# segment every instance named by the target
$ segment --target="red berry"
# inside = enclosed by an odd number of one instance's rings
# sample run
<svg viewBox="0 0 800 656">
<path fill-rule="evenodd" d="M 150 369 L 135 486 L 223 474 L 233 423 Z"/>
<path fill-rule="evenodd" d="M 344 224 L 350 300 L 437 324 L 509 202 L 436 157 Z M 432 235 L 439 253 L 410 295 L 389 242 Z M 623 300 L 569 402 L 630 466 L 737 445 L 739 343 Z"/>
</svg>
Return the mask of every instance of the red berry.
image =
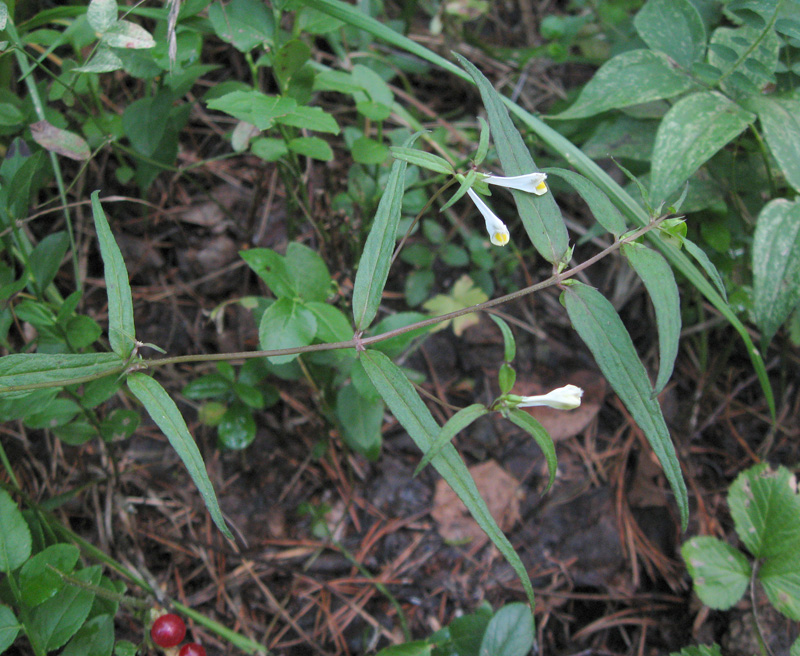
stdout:
<svg viewBox="0 0 800 656">
<path fill-rule="evenodd" d="M 179 656 L 206 656 L 206 652 L 203 646 L 197 643 L 187 643 L 180 648 Z"/>
<path fill-rule="evenodd" d="M 186 634 L 186 627 L 183 620 L 177 614 L 165 614 L 156 619 L 151 629 L 151 638 L 156 645 L 163 648 L 168 648 L 177 646 L 184 638 Z"/>
</svg>

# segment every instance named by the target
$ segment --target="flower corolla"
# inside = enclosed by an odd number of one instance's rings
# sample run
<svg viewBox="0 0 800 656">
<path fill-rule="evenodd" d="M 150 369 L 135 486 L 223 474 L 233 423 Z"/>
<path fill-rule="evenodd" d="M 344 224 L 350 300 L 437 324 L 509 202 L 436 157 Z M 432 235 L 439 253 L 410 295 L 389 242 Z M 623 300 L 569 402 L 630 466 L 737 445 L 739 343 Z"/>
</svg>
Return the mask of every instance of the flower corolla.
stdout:
<svg viewBox="0 0 800 656">
<path fill-rule="evenodd" d="M 493 245 L 504 246 L 509 242 L 510 236 L 508 228 L 498 216 L 487 206 L 476 192 L 469 188 L 467 192 L 483 216 L 485 220 L 486 229 Z"/>
<path fill-rule="evenodd" d="M 503 176 L 489 175 L 483 179 L 486 183 L 508 188 L 515 189 L 529 193 L 540 195 L 547 193 L 548 189 L 545 181 L 547 177 L 547 173 L 537 172 L 528 174 L 508 177 Z"/>
<path fill-rule="evenodd" d="M 580 406 L 583 393 L 582 388 L 572 385 L 567 385 L 543 395 L 525 396 L 519 397 L 516 407 L 548 406 L 555 409 L 564 410 L 569 410 L 574 409 Z M 512 400 L 516 401 L 516 397 Z"/>
</svg>

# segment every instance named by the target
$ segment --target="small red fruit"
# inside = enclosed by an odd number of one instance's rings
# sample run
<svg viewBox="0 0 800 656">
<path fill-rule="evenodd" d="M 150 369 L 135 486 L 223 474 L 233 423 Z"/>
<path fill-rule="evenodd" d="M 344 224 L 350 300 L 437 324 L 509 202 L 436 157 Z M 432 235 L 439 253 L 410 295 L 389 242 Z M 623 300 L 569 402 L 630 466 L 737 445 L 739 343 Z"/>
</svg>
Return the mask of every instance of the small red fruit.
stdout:
<svg viewBox="0 0 800 656">
<path fill-rule="evenodd" d="M 161 616 L 154 622 L 150 632 L 153 642 L 158 646 L 164 648 L 174 647 L 181 643 L 186 634 L 186 627 L 184 622 L 178 615 L 169 613 Z"/>
<path fill-rule="evenodd" d="M 197 643 L 187 643 L 180 648 L 179 656 L 206 656 L 206 652 L 203 646 Z"/>
</svg>

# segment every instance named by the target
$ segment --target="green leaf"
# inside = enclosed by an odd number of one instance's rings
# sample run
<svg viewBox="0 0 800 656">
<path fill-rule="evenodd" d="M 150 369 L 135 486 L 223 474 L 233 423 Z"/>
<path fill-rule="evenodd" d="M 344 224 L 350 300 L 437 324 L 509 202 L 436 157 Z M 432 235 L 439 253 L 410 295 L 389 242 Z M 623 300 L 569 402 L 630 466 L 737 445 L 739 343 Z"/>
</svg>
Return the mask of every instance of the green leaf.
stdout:
<svg viewBox="0 0 800 656">
<path fill-rule="evenodd" d="M 439 455 L 443 448 L 451 443 L 452 440 L 458 433 L 466 428 L 476 420 L 484 415 L 488 414 L 488 409 L 482 404 L 474 404 L 460 410 L 449 419 L 441 429 L 430 449 L 424 453 L 424 457 L 415 469 L 413 476 L 417 476 L 435 457 Z"/>
<path fill-rule="evenodd" d="M 376 656 L 429 656 L 435 645 L 427 641 L 413 641 L 384 648 L 379 651 Z"/>
<path fill-rule="evenodd" d="M 370 165 L 377 165 L 383 163 L 389 156 L 390 152 L 388 147 L 383 143 L 367 137 L 360 137 L 354 141 L 351 147 L 351 153 L 355 161 L 361 164 Z"/>
<path fill-rule="evenodd" d="M 69 246 L 69 237 L 67 231 L 60 231 L 49 235 L 40 241 L 29 255 L 29 265 L 39 291 L 43 292 L 55 277 Z"/>
<path fill-rule="evenodd" d="M 542 451 L 545 457 L 548 467 L 549 479 L 546 491 L 550 489 L 554 483 L 557 472 L 557 458 L 554 443 L 546 429 L 532 416 L 527 412 L 519 408 L 514 408 L 508 412 L 508 419 L 516 425 L 530 434 Z"/>
<path fill-rule="evenodd" d="M 500 329 L 504 340 L 504 362 L 508 363 L 513 362 L 516 356 L 516 343 L 512 332 L 505 320 L 494 314 L 489 314 L 489 316 Z"/>
<path fill-rule="evenodd" d="M 488 625 L 481 644 L 480 656 L 525 656 L 530 653 L 534 643 L 534 627 L 533 616 L 530 609 L 524 603 L 510 603 L 499 609 L 492 618 Z"/>
<path fill-rule="evenodd" d="M 116 53 L 107 46 L 101 44 L 97 49 L 91 59 L 87 63 L 82 66 L 72 69 L 73 73 L 101 73 L 112 72 L 123 68 L 123 61 Z"/>
<path fill-rule="evenodd" d="M 498 155 L 506 176 L 524 175 L 538 171 L 529 150 L 511 119 L 501 97 L 483 74 L 466 59 L 456 54 L 457 59 L 472 77 L 479 89 L 487 112 L 489 123 Z M 568 247 L 568 234 L 560 212 L 551 193 L 539 196 L 516 190 L 511 190 L 521 219 L 528 235 L 537 251 L 548 261 L 552 263 L 560 262 Z"/>
<path fill-rule="evenodd" d="M 299 106 L 294 108 L 287 114 L 275 117 L 277 123 L 314 131 L 335 134 L 339 134 L 340 130 L 339 126 L 334 117 L 319 107 Z"/>
<path fill-rule="evenodd" d="M 109 29 L 117 20 L 118 12 L 118 6 L 116 0 L 91 0 L 86 12 L 86 17 L 89 24 L 96 32 L 102 33 Z"/>
<path fill-rule="evenodd" d="M 780 40 L 772 29 L 765 32 L 746 25 L 737 28 L 719 27 L 712 34 L 708 57 L 708 63 L 724 72 L 721 84 L 722 90 L 734 98 L 748 99 L 753 93 L 758 93 L 770 81 L 764 79 L 762 74 L 753 70 L 752 65 L 746 65 L 746 58 L 759 63 L 761 69 L 771 72 L 777 67 L 780 44 Z M 734 52 L 735 56 L 732 60 L 726 50 Z M 756 49 L 753 44 L 759 44 Z"/>
<path fill-rule="evenodd" d="M 3 529 L 0 533 L 0 572 L 11 572 L 24 563 L 31 556 L 31 535 L 27 524 L 15 502 L 5 490 L 0 489 L 0 525 Z"/>
<path fill-rule="evenodd" d="M 439 433 L 440 428 L 408 379 L 385 355 L 377 351 L 367 350 L 361 354 L 361 361 L 370 379 L 392 412 L 424 454 L 430 449 Z M 534 607 L 534 594 L 527 572 L 518 555 L 491 515 L 464 463 L 452 445 L 447 445 L 431 463 L 466 506 L 480 527 L 489 537 L 519 577 L 532 608 Z"/>
<path fill-rule="evenodd" d="M 327 266 L 318 253 L 303 244 L 296 242 L 292 242 L 287 249 L 286 259 L 287 271 L 292 281 L 292 286 L 300 298 L 307 301 L 325 301 L 331 293 L 331 277 Z"/>
<path fill-rule="evenodd" d="M 284 140 L 276 138 L 264 138 L 255 139 L 250 146 L 252 152 L 258 157 L 266 161 L 271 162 L 277 161 L 288 154 L 289 150 Z"/>
<path fill-rule="evenodd" d="M 304 305 L 314 316 L 316 320 L 317 328 L 315 338 L 320 341 L 329 343 L 346 341 L 352 338 L 353 333 L 353 329 L 349 321 L 342 311 L 335 307 L 327 303 L 317 302 L 309 302 Z"/>
<path fill-rule="evenodd" d="M 209 8 L 208 15 L 215 32 L 223 40 L 233 44 L 236 49 L 242 52 L 248 52 L 259 46 L 271 45 L 275 28 L 272 14 L 264 3 L 259 0 L 234 0 L 226 3 L 212 3 Z"/>
<path fill-rule="evenodd" d="M 674 652 L 669 655 L 672 656 L 723 656 L 719 646 L 716 643 L 711 645 L 702 645 L 685 647 L 679 652 Z"/>
<path fill-rule="evenodd" d="M 342 436 L 346 444 L 355 451 L 364 455 L 372 460 L 376 460 L 380 452 L 382 440 L 381 435 L 381 428 L 383 421 L 384 406 L 382 402 L 370 400 L 361 395 L 355 385 L 349 384 L 341 388 L 337 396 L 336 409 L 336 415 L 342 428 Z"/>
<path fill-rule="evenodd" d="M 795 100 L 781 99 L 768 96 L 757 96 L 751 99 L 752 105 L 757 113 L 768 145 L 787 181 L 796 191 L 800 190 L 800 102 Z"/>
<path fill-rule="evenodd" d="M 455 651 L 460 656 L 479 656 L 482 640 L 492 616 L 491 608 L 486 604 L 478 608 L 476 612 L 455 618 L 446 628 Z"/>
<path fill-rule="evenodd" d="M 33 612 L 31 621 L 27 626 L 28 634 L 31 642 L 47 651 L 51 651 L 60 648 L 78 631 L 85 621 L 91 609 L 95 594 L 88 589 L 72 585 L 65 585 L 57 594 L 41 604 Z M 97 585 L 101 579 L 102 569 L 98 564 L 81 570 L 72 575 L 79 581 L 92 585 Z"/>
<path fill-rule="evenodd" d="M 689 239 L 684 237 L 683 240 L 683 246 L 688 253 L 698 262 L 718 290 L 723 300 L 727 303 L 727 295 L 724 282 L 716 267 L 701 248 Z"/>
<path fill-rule="evenodd" d="M 292 298 L 298 295 L 294 275 L 290 271 L 285 257 L 270 249 L 262 248 L 240 251 L 240 255 L 250 267 L 267 285 L 277 297 L 287 297 Z"/>
<path fill-rule="evenodd" d="M 793 550 L 771 558 L 765 561 L 759 571 L 758 576 L 772 605 L 780 612 L 791 619 L 796 621 L 800 620 L 800 562 L 797 557 L 797 549 L 800 544 L 796 544 Z"/>
<path fill-rule="evenodd" d="M 327 142 L 318 137 L 297 137 L 288 142 L 288 149 L 298 154 L 320 161 L 331 161 L 333 158 L 333 151 Z"/>
<path fill-rule="evenodd" d="M 101 257 L 104 264 L 104 273 L 108 303 L 109 331 L 109 342 L 113 351 L 124 359 L 131 355 L 134 345 L 133 340 L 136 336 L 133 313 L 132 296 L 125 263 L 120 250 L 114 238 L 99 199 L 99 190 L 91 193 L 92 211 L 100 248 Z"/>
<path fill-rule="evenodd" d="M 666 200 L 667 196 L 688 179 L 695 171 L 755 120 L 755 115 L 747 112 L 718 92 L 698 92 L 679 100 L 667 113 L 658 129 L 652 158 L 653 164 L 651 176 L 651 198 L 654 206 Z"/>
<path fill-rule="evenodd" d="M 317 328 L 315 316 L 304 304 L 293 299 L 285 298 L 280 298 L 263 313 L 259 328 L 259 337 L 260 345 L 263 350 L 273 350 L 307 346 L 313 341 Z M 274 364 L 284 364 L 296 359 L 298 354 L 290 354 L 269 357 L 269 361 Z"/>
<path fill-rule="evenodd" d="M 658 402 L 653 396 L 648 375 L 637 354 L 629 334 L 610 302 L 596 290 L 580 283 L 576 283 L 569 286 L 562 294 L 562 302 L 566 306 L 572 325 L 589 348 L 602 372 L 647 438 L 664 471 L 674 493 L 681 517 L 682 527 L 685 531 L 688 521 L 688 496 L 674 448 Z"/>
<path fill-rule="evenodd" d="M 470 170 L 461 182 L 459 188 L 447 202 L 438 211 L 443 212 L 455 203 L 475 184 L 478 176 L 476 171 Z"/>
<path fill-rule="evenodd" d="M 0 654 L 13 644 L 22 626 L 17 620 L 14 614 L 10 608 L 0 603 Z"/>
<path fill-rule="evenodd" d="M 108 374 L 119 373 L 124 370 L 125 361 L 114 353 L 72 354 L 36 354 L 13 354 L 0 358 L 0 395 L 10 398 L 12 396 L 24 396 L 31 391 L 11 391 L 11 388 L 25 386 L 31 389 L 61 382 L 65 384 L 83 382 L 89 377 L 104 373 Z"/>
<path fill-rule="evenodd" d="M 260 130 L 265 130 L 271 128 L 279 118 L 285 117 L 292 113 L 297 107 L 296 101 L 292 98 L 270 95 L 252 89 L 232 91 L 220 97 L 209 100 L 207 104 L 209 109 L 221 111 L 241 120 L 256 126 Z"/>
<path fill-rule="evenodd" d="M 107 613 L 92 618 L 81 627 L 62 651 L 60 656 L 110 656 L 114 645 L 114 626 L 113 617 Z"/>
<path fill-rule="evenodd" d="M 659 337 L 659 371 L 654 388 L 654 394 L 659 394 L 664 388 L 671 377 L 678 350 L 681 327 L 680 299 L 677 285 L 671 267 L 661 255 L 641 244 L 629 243 L 622 246 L 621 251 L 644 284 L 654 306 Z"/>
<path fill-rule="evenodd" d="M 128 438 L 135 432 L 139 425 L 141 420 L 139 413 L 134 410 L 122 408 L 117 408 L 110 413 L 103 421 L 101 425 L 101 433 L 104 441 L 109 442 L 124 440 Z"/>
<path fill-rule="evenodd" d="M 734 547 L 715 538 L 707 536 L 693 538 L 682 545 L 681 552 L 694 583 L 694 589 L 701 601 L 711 608 L 722 610 L 730 608 L 740 600 L 748 586 L 751 573 L 751 566 L 744 554 Z"/>
<path fill-rule="evenodd" d="M 163 88 L 159 93 L 153 96 L 140 99 L 129 104 L 123 112 L 122 125 L 125 133 L 135 150 L 145 156 L 158 158 L 158 152 L 167 133 L 168 121 L 164 118 L 168 116 L 174 100 L 172 93 Z"/>
<path fill-rule="evenodd" d="M 125 20 L 118 20 L 103 33 L 101 35 L 101 41 L 112 48 L 129 49 L 147 49 L 155 47 L 156 43 L 152 35 L 145 29 L 139 25 Z"/>
<path fill-rule="evenodd" d="M 200 452 L 177 407 L 163 387 L 151 377 L 140 373 L 132 373 L 127 378 L 127 384 L 132 393 L 136 396 L 165 435 L 184 464 L 203 499 L 212 519 L 222 533 L 232 541 L 233 537 L 226 525 Z"/>
<path fill-rule="evenodd" d="M 455 171 L 452 165 L 448 161 L 443 158 L 424 151 L 412 148 L 402 147 L 391 147 L 390 150 L 393 157 L 411 164 L 439 173 L 447 175 L 455 175 Z"/>
<path fill-rule="evenodd" d="M 665 54 L 684 68 L 690 67 L 692 63 L 703 57 L 706 43 L 706 31 L 701 17 L 694 5 L 688 0 L 648 0 L 634 18 L 634 26 L 641 37 L 651 49 Z"/>
<path fill-rule="evenodd" d="M 490 129 L 488 123 L 481 117 L 477 117 L 481 127 L 479 139 L 479 143 L 474 156 L 473 162 L 476 167 L 482 163 L 488 153 L 490 134 Z"/>
<path fill-rule="evenodd" d="M 775 199 L 763 207 L 758 217 L 753 245 L 753 276 L 754 318 L 762 333 L 762 342 L 767 344 L 800 301 L 800 201 L 793 202 L 783 199 Z"/>
<path fill-rule="evenodd" d="M 256 424 L 251 410 L 238 402 L 227 409 L 218 426 L 218 435 L 220 443 L 225 447 L 232 450 L 241 450 L 246 448 L 254 441 L 256 434 Z"/>
<path fill-rule="evenodd" d="M 615 56 L 601 66 L 579 95 L 577 100 L 569 109 L 552 117 L 559 119 L 576 119 L 595 115 L 611 109 L 645 103 L 655 100 L 672 97 L 687 91 L 694 85 L 689 77 L 675 70 L 671 65 L 667 56 L 650 50 L 639 49 L 627 51 Z"/>
<path fill-rule="evenodd" d="M 353 292 L 352 304 L 356 330 L 365 330 L 375 317 L 388 276 L 392 256 L 396 240 L 396 234 L 401 212 L 406 166 L 406 161 L 396 160 L 392 166 L 368 236 L 365 244 L 356 275 Z M 412 136 L 404 145 L 409 148 L 419 135 Z"/>
<path fill-rule="evenodd" d="M 795 489 L 796 481 L 790 471 L 783 467 L 773 470 L 765 463 L 750 468 L 739 475 L 731 485 L 728 496 L 728 501 L 737 533 L 745 546 L 757 559 L 781 558 L 784 554 L 792 554 L 796 559 L 800 541 L 800 500 Z"/>
<path fill-rule="evenodd" d="M 627 228 L 623 217 L 605 193 L 600 190 L 597 186 L 581 175 L 564 169 L 556 168 L 545 168 L 545 172 L 549 175 L 553 175 L 567 181 L 584 200 L 598 223 L 616 237 L 625 232 Z"/>
</svg>

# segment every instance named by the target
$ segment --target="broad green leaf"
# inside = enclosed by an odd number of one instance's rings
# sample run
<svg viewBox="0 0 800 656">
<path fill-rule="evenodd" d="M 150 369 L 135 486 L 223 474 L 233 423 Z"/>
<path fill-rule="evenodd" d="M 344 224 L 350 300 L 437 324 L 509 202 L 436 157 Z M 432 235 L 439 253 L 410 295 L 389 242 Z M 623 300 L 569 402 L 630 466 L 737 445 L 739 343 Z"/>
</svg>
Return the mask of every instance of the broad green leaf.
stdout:
<svg viewBox="0 0 800 656">
<path fill-rule="evenodd" d="M 381 427 L 383 422 L 384 406 L 381 401 L 376 402 L 368 399 L 361 395 L 355 385 L 349 384 L 341 388 L 337 396 L 336 409 L 336 415 L 342 428 L 344 442 L 351 448 L 372 460 L 377 459 L 381 448 Z"/>
<path fill-rule="evenodd" d="M 504 362 L 508 363 L 513 362 L 516 356 L 516 345 L 513 333 L 505 320 L 494 314 L 490 314 L 489 316 L 500 329 L 504 340 Z"/>
<path fill-rule="evenodd" d="M 510 603 L 498 610 L 492 618 L 488 625 L 481 644 L 479 656 L 525 656 L 530 653 L 534 643 L 534 624 L 531 610 L 523 603 Z"/>
<path fill-rule="evenodd" d="M 69 237 L 67 231 L 60 231 L 48 235 L 40 241 L 29 255 L 29 265 L 39 292 L 43 292 L 54 279 L 56 275 L 69 246 Z"/>
<path fill-rule="evenodd" d="M 706 42 L 706 31 L 701 17 L 694 5 L 688 0 L 648 0 L 634 18 L 634 25 L 640 36 L 652 50 L 664 53 L 681 66 L 688 69 L 694 61 L 703 58 Z"/>
<path fill-rule="evenodd" d="M 81 627 L 62 651 L 60 656 L 110 656 L 114 645 L 114 624 L 113 617 L 107 613 L 92 618 Z"/>
<path fill-rule="evenodd" d="M 719 646 L 715 643 L 711 645 L 702 645 L 685 647 L 679 652 L 674 652 L 669 655 L 672 656 L 723 656 Z"/>
<path fill-rule="evenodd" d="M 331 277 L 327 266 L 319 254 L 310 248 L 298 242 L 291 242 L 287 248 L 286 261 L 287 272 L 299 297 L 306 301 L 324 301 L 331 295 Z"/>
<path fill-rule="evenodd" d="M 658 130 L 652 158 L 653 163 L 651 177 L 651 201 L 655 207 L 690 177 L 693 173 L 755 120 L 755 116 L 737 105 L 718 92 L 703 91 L 690 95 L 678 101 L 666 114 Z"/>
<path fill-rule="evenodd" d="M 228 408 L 217 427 L 219 440 L 224 447 L 233 450 L 241 450 L 247 448 L 254 441 L 256 434 L 256 424 L 252 412 L 240 403 L 235 403 Z"/>
<path fill-rule="evenodd" d="M 563 179 L 583 198 L 598 223 L 615 236 L 619 236 L 627 230 L 625 221 L 619 211 L 604 192 L 586 178 L 574 172 L 558 168 L 548 168 L 544 171 L 549 175 L 554 175 Z"/>
<path fill-rule="evenodd" d="M 102 33 L 109 29 L 117 20 L 118 12 L 118 6 L 116 0 L 91 0 L 86 12 L 86 17 L 89 24 L 96 32 Z"/>
<path fill-rule="evenodd" d="M 51 545 L 28 560 L 20 570 L 19 582 L 22 593 L 22 601 L 30 608 L 38 605 L 56 594 L 65 584 L 58 572 L 67 574 L 71 573 L 77 562 L 80 554 L 79 549 L 71 544 L 60 543 Z"/>
<path fill-rule="evenodd" d="M 271 350 L 292 348 L 306 346 L 312 343 L 316 333 L 317 325 L 314 314 L 301 302 L 288 298 L 280 298 L 263 313 L 259 328 L 259 342 L 262 350 Z M 290 354 L 269 357 L 269 361 L 274 364 L 285 364 L 297 358 L 298 354 Z"/>
<path fill-rule="evenodd" d="M 376 656 L 429 656 L 435 645 L 427 641 L 413 641 L 384 648 L 379 651 Z"/>
<path fill-rule="evenodd" d="M 702 602 L 711 608 L 723 610 L 730 608 L 740 600 L 750 581 L 751 567 L 745 555 L 731 545 L 709 536 L 694 537 L 682 545 L 681 552 L 693 581 L 695 591 Z"/>
<path fill-rule="evenodd" d="M 455 652 L 459 656 L 479 656 L 482 640 L 492 616 L 491 608 L 486 603 L 478 608 L 476 612 L 457 617 L 446 627 Z"/>
<path fill-rule="evenodd" d="M 32 413 L 24 418 L 24 423 L 26 427 L 35 429 L 56 428 L 64 425 L 70 422 L 81 410 L 77 402 L 67 398 L 58 398 L 53 401 L 45 408 L 37 412 Z"/>
<path fill-rule="evenodd" d="M 765 561 L 758 572 L 758 576 L 772 605 L 780 612 L 795 621 L 800 621 L 800 561 L 797 557 L 797 551 L 800 543 L 796 543 L 795 548 Z"/>
<path fill-rule="evenodd" d="M 413 475 L 416 476 L 437 456 L 438 456 L 444 447 L 450 444 L 452 440 L 458 433 L 466 428 L 476 420 L 484 415 L 488 414 L 488 409 L 482 404 L 474 404 L 460 410 L 449 419 L 441 429 L 435 440 L 416 468 Z"/>
<path fill-rule="evenodd" d="M 0 654 L 13 644 L 22 626 L 17 620 L 12 610 L 6 606 L 0 603 Z"/>
<path fill-rule="evenodd" d="M 430 331 L 430 327 L 423 327 L 376 343 L 373 347 L 392 358 L 401 355 L 409 346 L 413 340 L 422 336 Z M 386 316 L 370 330 L 370 335 L 378 335 L 398 329 L 429 318 L 425 315 L 417 312 L 401 312 L 396 314 Z"/>
<path fill-rule="evenodd" d="M 114 353 L 93 353 L 89 354 L 13 354 L 0 358 L 0 396 L 23 395 L 30 392 L 12 392 L 10 388 L 25 386 L 30 390 L 60 382 L 65 384 L 70 383 L 85 382 L 87 378 L 105 373 L 109 374 L 120 373 L 124 370 L 125 362 L 120 356 Z"/>
<path fill-rule="evenodd" d="M 546 429 L 532 416 L 527 412 L 519 408 L 514 408 L 508 412 L 508 419 L 528 433 L 537 442 L 544 455 L 548 466 L 549 478 L 546 491 L 550 489 L 554 483 L 557 472 L 557 458 L 554 443 Z"/>
<path fill-rule="evenodd" d="M 139 413 L 133 410 L 122 408 L 117 408 L 110 413 L 103 421 L 101 425 L 101 434 L 105 442 L 111 442 L 123 440 L 129 437 L 135 432 L 139 425 L 141 420 Z"/>
<path fill-rule="evenodd" d="M 66 584 L 57 594 L 41 604 L 32 613 L 32 620 L 27 626 L 29 638 L 33 644 L 50 651 L 60 648 L 80 629 L 89 614 L 96 594 L 85 588 Z M 102 570 L 100 564 L 80 570 L 71 576 L 84 583 L 95 586 L 101 580 Z"/>
<path fill-rule="evenodd" d="M 538 171 L 529 150 L 511 119 L 501 97 L 483 74 L 466 59 L 456 54 L 457 59 L 472 77 L 478 87 L 486 109 L 493 139 L 505 176 L 523 175 Z M 521 219 L 528 235 L 537 251 L 548 261 L 552 263 L 560 262 L 568 247 L 568 234 L 562 217 L 551 192 L 540 196 L 516 190 L 511 190 Z"/>
<path fill-rule="evenodd" d="M 295 276 L 290 271 L 285 257 L 270 249 L 262 248 L 240 251 L 240 255 L 250 267 L 267 285 L 276 296 L 293 298 L 298 294 L 296 286 Z"/>
<path fill-rule="evenodd" d="M 276 122 L 278 118 L 286 117 L 297 109 L 297 102 L 291 98 L 264 94 L 256 90 L 236 90 L 208 101 L 207 105 L 209 109 L 222 111 L 238 119 L 254 125 L 260 130 L 270 129 Z"/>
<path fill-rule="evenodd" d="M 96 50 L 91 60 L 82 66 L 72 69 L 72 72 L 79 73 L 99 73 L 112 72 L 123 68 L 123 63 L 121 58 L 112 50 L 108 46 L 101 45 Z"/>
<path fill-rule="evenodd" d="M 381 105 L 391 108 L 394 101 L 394 94 L 381 76 L 370 68 L 362 64 L 357 64 L 353 66 L 351 74 L 352 80 L 358 84 L 364 91 L 366 95 L 361 98 L 359 93 L 354 93 L 354 98 L 358 101 L 368 98 L 372 101 Z"/>
<path fill-rule="evenodd" d="M 339 126 L 333 116 L 323 110 L 319 107 L 297 106 L 285 115 L 280 115 L 276 117 L 277 123 L 314 131 L 335 134 L 339 134 L 340 130 Z"/>
<path fill-rule="evenodd" d="M 126 266 L 120 250 L 113 236 L 99 199 L 99 191 L 93 191 L 91 197 L 93 218 L 98 238 L 101 256 L 104 266 L 104 273 L 108 303 L 109 331 L 109 342 L 113 351 L 123 358 L 129 358 L 134 347 L 133 340 L 136 334 L 133 313 L 132 296 Z"/>
<path fill-rule="evenodd" d="M 351 154 L 355 162 L 367 165 L 375 165 L 382 164 L 390 156 L 390 150 L 385 144 L 367 137 L 360 137 L 353 142 L 351 146 Z"/>
<path fill-rule="evenodd" d="M 321 161 L 331 161 L 333 158 L 333 151 L 327 142 L 318 137 L 297 137 L 288 142 L 288 149 L 300 155 Z"/>
<path fill-rule="evenodd" d="M 126 20 L 118 20 L 103 33 L 101 35 L 101 40 L 109 46 L 113 48 L 130 49 L 146 49 L 155 47 L 156 43 L 154 39 L 150 33 L 142 27 Z"/>
<path fill-rule="evenodd" d="M 72 132 L 57 127 L 44 120 L 29 125 L 32 137 L 36 143 L 46 150 L 63 156 L 73 160 L 82 161 L 89 159 L 91 152 L 87 142 L 80 136 Z"/>
<path fill-rule="evenodd" d="M 455 171 L 452 165 L 448 161 L 443 158 L 424 151 L 412 148 L 398 147 L 390 147 L 391 155 L 396 159 L 402 160 L 413 165 L 447 175 L 455 175 Z"/>
<path fill-rule="evenodd" d="M 288 148 L 283 139 L 273 138 L 258 138 L 253 141 L 250 147 L 253 154 L 266 161 L 272 162 L 277 161 L 289 153 Z"/>
<path fill-rule="evenodd" d="M 378 351 L 368 350 L 361 354 L 361 361 L 370 379 L 392 412 L 424 454 L 430 449 L 439 433 L 440 428 L 408 379 L 387 357 Z M 527 572 L 518 555 L 491 515 L 464 463 L 452 445 L 447 445 L 431 463 L 466 506 L 480 527 L 489 537 L 519 577 L 532 608 L 535 603 L 533 590 Z"/>
<path fill-rule="evenodd" d="M 675 495 L 681 518 L 682 527 L 685 531 L 688 521 L 688 496 L 678 460 L 659 403 L 653 396 L 648 375 L 637 354 L 629 334 L 610 302 L 596 290 L 580 283 L 576 283 L 569 286 L 562 294 L 562 302 L 566 306 L 572 325 L 589 348 L 602 372 L 631 414 L 635 422 L 644 433 L 660 463 Z"/>
<path fill-rule="evenodd" d="M 767 344 L 800 301 L 800 201 L 793 202 L 783 199 L 776 199 L 765 205 L 758 216 L 753 245 L 753 279 L 754 315 L 756 323 L 762 332 L 762 341 Z"/>
<path fill-rule="evenodd" d="M 5 490 L 0 489 L 0 526 L 4 527 L 0 533 L 0 572 L 11 572 L 24 563 L 31 556 L 31 535 L 27 524 L 17 505 Z"/>
<path fill-rule="evenodd" d="M 768 145 L 787 181 L 796 191 L 800 190 L 800 101 L 776 98 L 769 96 L 757 96 L 751 99 L 752 105 L 757 113 Z"/>
<path fill-rule="evenodd" d="M 273 72 L 280 82 L 282 90 L 287 91 L 291 77 L 303 67 L 310 60 L 311 52 L 310 47 L 304 42 L 299 39 L 292 39 L 281 46 L 274 55 L 273 64 Z"/>
<path fill-rule="evenodd" d="M 406 161 L 395 160 L 388 178 L 362 253 L 355 279 L 352 301 L 353 313 L 356 330 L 365 330 L 371 323 L 375 317 L 387 279 L 396 240 L 396 234 L 401 212 L 406 167 Z M 410 148 L 418 135 L 413 135 L 404 146 Z"/>
<path fill-rule="evenodd" d="M 222 533 L 231 540 L 234 538 L 226 525 L 200 452 L 179 410 L 163 387 L 149 375 L 134 373 L 127 376 L 127 384 L 132 393 L 136 396 L 165 435 L 184 464 L 203 499 L 212 519 Z"/>
<path fill-rule="evenodd" d="M 220 374 L 212 373 L 198 378 L 190 382 L 183 388 L 182 393 L 185 397 L 196 400 L 222 397 L 228 394 L 232 391 L 232 386 L 231 382 Z"/>
<path fill-rule="evenodd" d="M 315 316 L 317 327 L 315 338 L 320 341 L 329 343 L 346 341 L 352 338 L 353 334 L 353 329 L 347 318 L 341 310 L 327 303 L 317 302 L 312 301 L 305 304 L 305 307 Z"/>
<path fill-rule="evenodd" d="M 644 284 L 654 306 L 659 337 L 659 372 L 654 387 L 654 394 L 659 394 L 664 388 L 671 377 L 678 350 L 681 327 L 680 299 L 678 289 L 671 267 L 659 253 L 641 244 L 629 243 L 622 246 L 621 251 Z"/>
<path fill-rule="evenodd" d="M 570 108 L 551 118 L 566 119 L 576 119 L 595 115 L 614 108 L 620 108 L 675 96 L 688 91 L 693 85 L 690 77 L 674 69 L 666 55 L 649 50 L 640 49 L 625 52 L 615 56 L 601 66 L 581 92 L 576 101 Z"/>
<path fill-rule="evenodd" d="M 248 52 L 257 47 L 272 44 L 273 35 L 275 30 L 273 15 L 265 4 L 259 0 L 233 0 L 227 3 L 213 2 L 209 8 L 208 15 L 215 32 L 223 40 L 233 44 L 236 49 L 242 52 Z"/>
<path fill-rule="evenodd" d="M 742 65 L 747 63 L 747 59 L 757 62 L 768 71 L 774 71 L 778 62 L 780 40 L 772 29 L 764 33 L 760 30 L 745 25 L 737 28 L 719 27 L 713 31 L 709 48 L 708 63 L 724 72 L 720 87 L 732 97 L 745 99 L 760 91 L 770 80 L 764 78 L 750 66 Z M 736 56 L 731 60 L 723 48 L 733 52 Z M 740 78 L 740 83 L 735 83 L 736 77 Z"/>
<path fill-rule="evenodd" d="M 773 470 L 767 464 L 760 464 L 742 472 L 730 486 L 728 500 L 737 533 L 749 552 L 757 558 L 767 560 L 789 554 L 796 558 L 800 544 L 800 502 L 796 490 L 796 481 L 790 471 L 783 467 Z"/>
</svg>

